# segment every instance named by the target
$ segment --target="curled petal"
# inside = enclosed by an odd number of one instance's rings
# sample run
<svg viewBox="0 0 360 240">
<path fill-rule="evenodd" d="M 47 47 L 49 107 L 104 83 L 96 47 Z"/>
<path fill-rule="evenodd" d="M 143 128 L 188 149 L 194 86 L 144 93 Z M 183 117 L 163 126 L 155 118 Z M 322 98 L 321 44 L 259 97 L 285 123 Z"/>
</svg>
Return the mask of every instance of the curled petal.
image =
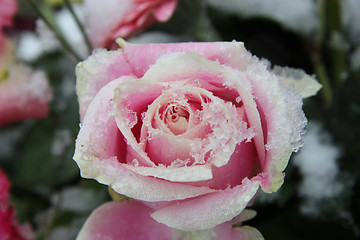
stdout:
<svg viewBox="0 0 360 240">
<path fill-rule="evenodd" d="M 77 240 L 93 240 L 116 239 L 124 239 L 139 240 L 143 239 L 152 240 L 157 240 L 160 236 L 164 239 L 172 239 L 172 229 L 151 219 L 150 214 L 153 210 L 137 201 L 125 201 L 120 203 L 113 202 L 109 202 L 96 209 L 90 216 L 82 228 L 77 237 Z"/>
<path fill-rule="evenodd" d="M 219 224 L 230 220 L 241 213 L 248 203 L 253 197 L 257 191 L 260 183 L 256 181 L 251 181 L 245 178 L 242 183 L 242 184 L 232 189 L 228 189 L 196 198 L 163 208 L 154 212 L 151 216 L 159 222 L 181 230 L 188 231 L 211 228 Z"/>
</svg>

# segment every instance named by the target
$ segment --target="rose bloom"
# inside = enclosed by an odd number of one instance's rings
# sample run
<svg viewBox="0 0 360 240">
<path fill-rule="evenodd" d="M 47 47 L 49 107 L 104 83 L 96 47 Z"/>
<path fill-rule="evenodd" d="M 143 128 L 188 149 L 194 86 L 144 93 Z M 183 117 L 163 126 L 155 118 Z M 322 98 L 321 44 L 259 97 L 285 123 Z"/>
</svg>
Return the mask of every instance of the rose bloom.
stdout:
<svg viewBox="0 0 360 240">
<path fill-rule="evenodd" d="M 193 232 L 190 233 L 170 228 L 152 219 L 150 215 L 153 210 L 147 206 L 134 200 L 119 202 L 109 202 L 104 204 L 95 210 L 87 220 L 76 239 L 79 240 L 96 240 L 111 239 L 148 240 L 160 240 L 158 239 L 169 240 L 204 239 L 219 240 L 263 240 L 261 233 L 254 228 L 247 226 L 241 226 L 241 223 L 255 216 L 255 212 L 247 210 L 237 217 L 230 221 L 217 226 L 213 229 L 209 230 Z"/>
<path fill-rule="evenodd" d="M 19 225 L 16 219 L 12 206 L 8 202 L 10 183 L 6 176 L 0 168 L 0 240 L 25 240 L 32 239 L 32 231 L 29 225 L 22 225 L 24 226 Z"/>
<path fill-rule="evenodd" d="M 138 32 L 143 30 L 151 25 L 155 22 L 165 22 L 172 16 L 177 4 L 177 0 L 121 0 L 123 1 L 113 0 L 102 1 L 94 0 L 85 0 L 84 3 L 85 27 L 94 48 L 103 47 L 108 47 L 114 42 L 116 38 L 121 37 L 125 38 Z"/>
<path fill-rule="evenodd" d="M 22 64 L 13 62 L 13 45 L 10 40 L 5 40 L 6 49 L 0 57 L 0 127 L 7 124 L 29 118 L 41 118 L 47 116 L 49 111 L 49 102 L 52 96 L 50 86 L 47 77 L 43 71 L 34 71 L 30 68 Z"/>
<path fill-rule="evenodd" d="M 239 215 L 248 204 L 260 187 L 266 192 L 274 192 L 282 185 L 284 176 L 283 171 L 292 152 L 297 150 L 302 145 L 301 134 L 306 123 L 306 119 L 302 110 L 302 97 L 285 83 L 293 80 L 269 72 L 266 64 L 250 54 L 241 42 L 187 43 L 161 44 L 130 44 L 119 39 L 120 49 L 115 51 L 98 50 L 88 59 L 77 66 L 77 92 L 80 105 L 81 127 L 76 143 L 74 158 L 80 168 L 82 177 L 97 179 L 101 183 L 108 185 L 120 194 L 143 201 L 155 210 L 151 216 L 159 222 L 175 228 L 187 231 L 212 228 Z M 308 81 L 313 92 L 318 90 L 314 81 Z"/>
</svg>

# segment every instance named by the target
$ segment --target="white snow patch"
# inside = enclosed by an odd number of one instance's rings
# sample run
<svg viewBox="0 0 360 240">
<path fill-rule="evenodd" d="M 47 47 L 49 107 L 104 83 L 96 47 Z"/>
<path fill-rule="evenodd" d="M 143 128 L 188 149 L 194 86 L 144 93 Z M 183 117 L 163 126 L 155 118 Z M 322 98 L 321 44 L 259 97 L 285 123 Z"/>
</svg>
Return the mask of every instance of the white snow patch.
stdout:
<svg viewBox="0 0 360 240">
<path fill-rule="evenodd" d="M 35 33 L 31 32 L 24 32 L 20 34 L 19 42 L 17 48 L 17 57 L 22 60 L 30 62 L 34 61 L 40 56 L 44 53 L 43 45 L 42 44 L 39 38 Z"/>
<path fill-rule="evenodd" d="M 258 16 L 271 18 L 279 22 L 290 29 L 309 36 L 317 31 L 319 25 L 316 1 L 310 0 L 234 0 L 208 0 L 209 4 L 217 8 L 222 9 L 231 13 L 238 14 L 244 17 L 258 17 Z"/>
<path fill-rule="evenodd" d="M 358 0 L 343 0 L 341 1 L 342 7 L 342 17 L 344 29 L 347 33 L 353 42 L 353 43 L 358 45 L 359 47 L 360 45 L 359 41 L 360 37 L 360 23 L 359 25 L 360 19 L 360 13 L 359 15 L 360 9 L 360 1 Z"/>
<path fill-rule="evenodd" d="M 55 130 L 55 135 L 53 143 L 51 148 L 51 152 L 54 156 L 58 156 L 58 157 L 62 155 L 67 146 L 69 146 L 72 142 L 71 134 L 70 130 L 66 129 Z"/>
<path fill-rule="evenodd" d="M 324 200 L 333 198 L 340 194 L 343 190 L 344 186 L 338 179 L 339 171 L 337 161 L 341 154 L 341 149 L 332 143 L 330 135 L 322 129 L 318 122 L 310 122 L 307 127 L 309 132 L 304 137 L 304 144 L 300 152 L 295 157 L 294 164 L 298 166 L 303 177 L 298 194 L 305 200 L 301 208 L 302 212 L 306 214 L 316 214 Z"/>
<path fill-rule="evenodd" d="M 3 158 L 5 158 L 10 157 L 14 152 L 16 150 L 15 148 L 18 141 L 23 138 L 27 129 L 28 124 L 26 124 L 15 128 L 5 128 L 0 131 L 0 163 Z"/>
<path fill-rule="evenodd" d="M 350 62 L 351 66 L 354 70 L 360 70 L 360 46 L 351 54 L 350 58 Z"/>
</svg>

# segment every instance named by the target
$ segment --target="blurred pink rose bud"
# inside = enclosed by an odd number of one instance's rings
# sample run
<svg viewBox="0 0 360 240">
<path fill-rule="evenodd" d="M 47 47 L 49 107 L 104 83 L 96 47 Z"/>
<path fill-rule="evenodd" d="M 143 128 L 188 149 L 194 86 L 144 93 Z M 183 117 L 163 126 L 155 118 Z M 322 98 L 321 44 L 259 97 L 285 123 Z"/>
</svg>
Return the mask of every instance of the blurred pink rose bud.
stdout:
<svg viewBox="0 0 360 240">
<path fill-rule="evenodd" d="M 0 78 L 0 126 L 25 119 L 32 118 L 38 118 L 47 117 L 49 110 L 49 102 L 52 96 L 49 84 L 45 73 L 41 71 L 33 71 L 27 66 L 19 64 L 12 64 L 8 69 L 4 69 Z"/>
<path fill-rule="evenodd" d="M 8 202 L 10 183 L 6 176 L 0 168 L 0 240 L 28 240 L 32 239 L 32 231 L 29 225 L 19 225 L 15 217 L 15 214 L 12 207 Z"/>
<path fill-rule="evenodd" d="M 13 17 L 17 10 L 17 4 L 16 0 L 0 0 L 0 55 L 1 55 L 3 50 L 4 50 L 3 28 L 4 26 L 8 27 L 12 25 Z"/>
<path fill-rule="evenodd" d="M 121 0 L 123 1 L 113 0 L 102 1 L 94 0 L 84 0 L 85 27 L 90 37 L 91 42 L 95 48 L 102 47 L 107 47 L 114 43 L 115 39 L 119 37 L 125 38 L 148 27 L 155 22 L 165 22 L 172 16 L 177 4 L 177 0 Z"/>
<path fill-rule="evenodd" d="M 163 224 L 159 223 L 150 217 L 153 210 L 142 203 L 133 201 L 124 201 L 120 203 L 112 202 L 105 203 L 94 211 L 87 220 L 78 235 L 77 240 L 93 240 L 116 239 L 139 240 L 157 240 L 161 239 L 166 240 L 208 239 L 209 240 L 263 240 L 262 235 L 254 228 L 247 226 L 241 227 L 241 222 L 253 217 L 255 215 L 253 211 L 249 211 L 235 219 L 217 226 L 213 229 L 209 229 L 193 232 L 185 232 L 170 228 Z M 236 224 L 237 228 L 232 226 Z"/>
<path fill-rule="evenodd" d="M 128 197 L 148 202 L 155 210 L 151 216 L 159 222 L 178 229 L 189 231 L 212 228 L 239 215 L 255 195 L 260 186 L 266 192 L 274 192 L 282 185 L 284 176 L 283 172 L 293 151 L 297 151 L 302 144 L 301 134 L 306 123 L 306 119 L 302 110 L 302 98 L 289 87 L 284 79 L 268 71 L 267 65 L 249 53 L 241 42 L 186 43 L 164 44 L 130 44 L 120 40 L 121 49 L 114 51 L 99 50 L 77 66 L 77 92 L 80 105 L 81 127 L 76 143 L 74 158 L 80 168 L 82 177 L 97 179 L 101 183 L 110 185 L 115 191 Z"/>
</svg>

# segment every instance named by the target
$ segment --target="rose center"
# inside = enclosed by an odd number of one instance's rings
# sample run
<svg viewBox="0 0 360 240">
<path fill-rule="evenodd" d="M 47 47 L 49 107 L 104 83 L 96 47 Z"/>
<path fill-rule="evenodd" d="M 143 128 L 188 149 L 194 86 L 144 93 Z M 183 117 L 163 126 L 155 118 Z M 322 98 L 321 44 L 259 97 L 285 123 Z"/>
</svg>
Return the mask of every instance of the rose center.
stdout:
<svg viewBox="0 0 360 240">
<path fill-rule="evenodd" d="M 162 117 L 165 123 L 169 129 L 173 134 L 178 135 L 183 133 L 187 131 L 189 122 L 189 112 L 182 106 L 172 103 L 174 104 L 169 104 L 163 114 Z"/>
</svg>

